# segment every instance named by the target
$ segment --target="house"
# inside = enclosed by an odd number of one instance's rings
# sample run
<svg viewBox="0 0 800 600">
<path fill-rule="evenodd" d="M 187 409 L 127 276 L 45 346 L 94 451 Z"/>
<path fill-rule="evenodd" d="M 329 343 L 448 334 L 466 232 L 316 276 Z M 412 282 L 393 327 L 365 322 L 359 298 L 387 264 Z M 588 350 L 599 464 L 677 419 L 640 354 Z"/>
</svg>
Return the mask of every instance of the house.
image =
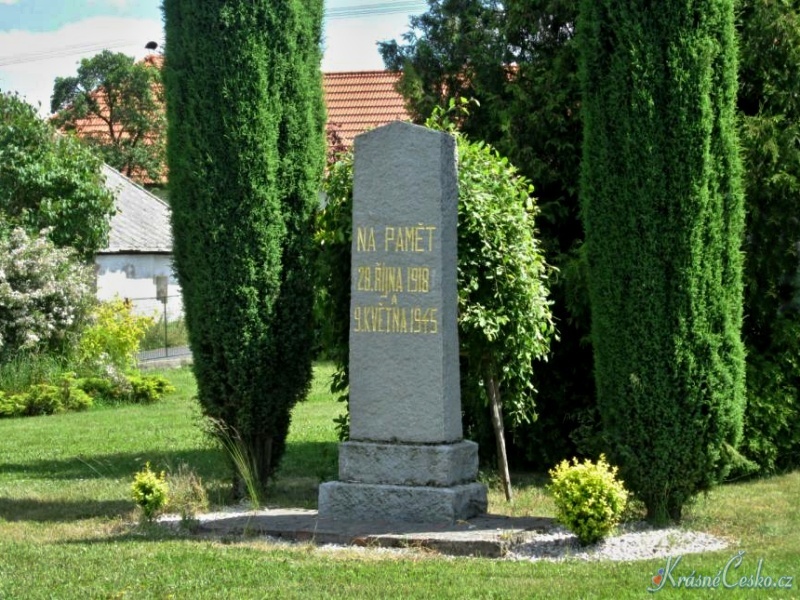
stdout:
<svg viewBox="0 0 800 600">
<path fill-rule="evenodd" d="M 403 97 L 395 90 L 400 74 L 395 72 L 376 70 L 370 71 L 335 72 L 323 74 L 323 88 L 327 114 L 327 125 L 328 137 L 331 150 L 351 147 L 355 136 L 366 131 L 396 120 L 411 121 L 410 116 L 405 108 Z M 109 136 L 109 122 L 97 116 L 89 116 L 75 122 L 73 129 L 76 135 L 87 138 L 101 138 Z M 159 68 L 163 61 L 163 56 L 153 54 L 145 58 L 143 62 Z M 143 173 L 139 176 L 135 173 L 131 176 L 144 185 L 152 184 Z M 107 110 L 102 94 L 98 94 L 99 105 Z M 115 134 L 125 136 L 120 131 L 115 130 Z"/>
<path fill-rule="evenodd" d="M 132 300 L 137 314 L 160 314 L 166 310 L 169 320 L 174 320 L 183 313 L 180 288 L 172 270 L 172 241 L 169 206 L 145 188 L 105 164 L 103 170 L 107 185 L 115 194 L 117 212 L 112 219 L 108 246 L 96 255 L 97 297 L 102 300 L 118 296 Z M 410 120 L 402 96 L 394 89 L 400 74 L 385 71 L 327 72 L 323 80 L 328 120 L 327 126 L 332 143 L 350 148 L 356 135 L 396 120 Z M 76 135 L 101 135 L 107 126 L 97 117 L 82 120 L 75 125 Z M 166 306 L 160 301 L 157 286 L 159 282 L 168 284 Z"/>
<path fill-rule="evenodd" d="M 116 213 L 111 219 L 108 246 L 95 255 L 96 295 L 99 300 L 108 300 L 117 296 L 133 301 L 135 313 L 160 316 L 166 309 L 169 321 L 179 318 L 182 313 L 181 291 L 172 269 L 172 240 L 169 205 L 108 165 L 103 165 L 103 172 L 106 186 L 115 196 Z"/>
</svg>

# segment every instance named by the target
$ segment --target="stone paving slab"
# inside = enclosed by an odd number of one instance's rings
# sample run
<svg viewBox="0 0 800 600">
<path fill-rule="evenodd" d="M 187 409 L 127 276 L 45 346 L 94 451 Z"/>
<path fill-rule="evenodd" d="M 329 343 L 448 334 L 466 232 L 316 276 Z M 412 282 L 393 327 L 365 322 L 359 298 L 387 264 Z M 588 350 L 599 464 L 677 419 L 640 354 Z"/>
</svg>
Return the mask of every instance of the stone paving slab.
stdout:
<svg viewBox="0 0 800 600">
<path fill-rule="evenodd" d="M 504 556 L 514 545 L 521 544 L 535 533 L 545 533 L 557 527 L 552 519 L 540 517 L 511 517 L 487 514 L 453 524 L 405 523 L 372 521 L 358 522 L 319 517 L 317 511 L 298 509 L 270 509 L 241 513 L 221 513 L 201 517 L 197 532 L 221 537 L 242 535 L 250 537 L 262 535 L 291 541 L 362 546 L 397 547 L 413 547 L 429 549 L 453 556 L 476 556 L 494 558 Z"/>
</svg>

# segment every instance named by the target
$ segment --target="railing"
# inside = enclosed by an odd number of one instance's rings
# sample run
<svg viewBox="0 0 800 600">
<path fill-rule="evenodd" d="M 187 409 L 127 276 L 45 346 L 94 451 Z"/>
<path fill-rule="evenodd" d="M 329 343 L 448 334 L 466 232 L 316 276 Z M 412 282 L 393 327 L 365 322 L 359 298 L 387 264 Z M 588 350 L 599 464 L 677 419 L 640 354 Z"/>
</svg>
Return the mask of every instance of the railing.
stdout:
<svg viewBox="0 0 800 600">
<path fill-rule="evenodd" d="M 146 316 L 153 318 L 153 324 L 144 337 L 138 357 L 140 363 L 144 363 L 166 359 L 188 359 L 192 356 L 188 346 L 188 338 L 185 326 L 182 299 L 180 295 L 158 297 L 136 298 L 129 299 L 133 306 L 133 313 L 137 315 Z"/>
</svg>

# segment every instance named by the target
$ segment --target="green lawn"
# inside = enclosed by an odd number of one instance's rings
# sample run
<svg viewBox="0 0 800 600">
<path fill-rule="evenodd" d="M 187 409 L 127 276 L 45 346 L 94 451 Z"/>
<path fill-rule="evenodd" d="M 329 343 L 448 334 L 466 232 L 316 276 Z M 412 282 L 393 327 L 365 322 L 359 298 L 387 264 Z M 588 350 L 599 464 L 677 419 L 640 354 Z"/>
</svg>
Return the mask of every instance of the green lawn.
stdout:
<svg viewBox="0 0 800 600">
<path fill-rule="evenodd" d="M 148 461 L 156 468 L 174 472 L 184 463 L 194 470 L 208 488 L 212 503 L 225 503 L 228 491 L 227 467 L 221 453 L 201 434 L 199 412 L 192 398 L 195 386 L 189 370 L 183 369 L 165 373 L 179 390 L 157 405 L 93 409 L 89 412 L 0 421 L 0 598 L 348 598 L 642 598 L 658 568 L 665 567 L 665 559 L 627 563 L 518 563 L 480 559 L 456 559 L 429 553 L 408 555 L 321 551 L 310 545 L 278 546 L 252 540 L 232 543 L 204 541 L 158 528 L 139 526 L 129 492 L 133 473 Z M 735 576 L 755 574 L 762 558 L 761 576 L 800 576 L 800 472 L 770 479 L 725 486 L 698 501 L 688 515 L 687 526 L 732 538 L 731 550 L 684 557 L 673 575 L 716 575 L 739 549 L 747 552 Z M 270 505 L 315 507 L 317 483 L 336 474 L 336 442 L 332 418 L 342 409 L 325 391 L 326 366 L 320 366 L 310 399 L 296 408 L 284 463 L 268 501 Z M 539 477 L 515 473 L 517 497 L 513 506 L 505 505 L 499 487 L 491 488 L 491 511 L 512 514 L 552 515 L 552 507 Z M 790 590 L 735 589 L 691 590 L 666 587 L 655 595 L 689 598 L 800 598 L 800 581 Z"/>
</svg>

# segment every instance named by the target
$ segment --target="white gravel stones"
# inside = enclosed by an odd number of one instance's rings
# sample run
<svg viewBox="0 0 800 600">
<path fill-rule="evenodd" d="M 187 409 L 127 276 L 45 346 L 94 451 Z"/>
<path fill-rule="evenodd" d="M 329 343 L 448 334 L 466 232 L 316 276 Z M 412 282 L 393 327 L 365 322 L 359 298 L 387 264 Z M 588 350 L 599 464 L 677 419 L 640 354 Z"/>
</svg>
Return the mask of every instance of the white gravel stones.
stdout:
<svg viewBox="0 0 800 600">
<path fill-rule="evenodd" d="M 506 558 L 519 561 L 561 561 L 570 559 L 592 561 L 606 560 L 611 561 L 632 561 L 694 553 L 707 552 L 724 549 L 729 545 L 728 541 L 703 532 L 698 532 L 675 527 L 656 529 L 642 522 L 625 525 L 617 534 L 593 545 L 584 547 L 579 544 L 576 536 L 561 527 L 549 533 L 536 534 L 529 540 L 512 548 Z"/>
</svg>

